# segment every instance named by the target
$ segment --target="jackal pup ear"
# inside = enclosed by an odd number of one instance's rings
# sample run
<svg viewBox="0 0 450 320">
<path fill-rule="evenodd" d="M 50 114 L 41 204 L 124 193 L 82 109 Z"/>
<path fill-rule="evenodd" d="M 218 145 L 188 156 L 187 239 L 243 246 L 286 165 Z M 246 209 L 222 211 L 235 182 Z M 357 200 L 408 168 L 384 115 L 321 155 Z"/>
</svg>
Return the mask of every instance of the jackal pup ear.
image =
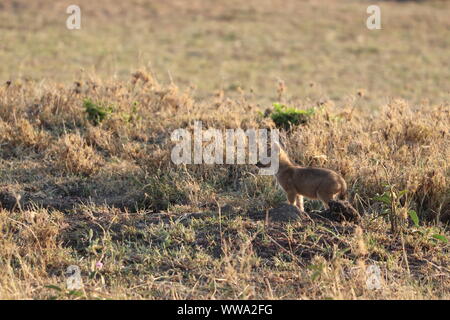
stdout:
<svg viewBox="0 0 450 320">
<path fill-rule="evenodd" d="M 283 149 L 282 148 L 279 142 L 275 141 L 273 141 L 271 148 L 271 155 L 273 152 L 277 153 L 281 153 L 279 152 Z"/>
<path fill-rule="evenodd" d="M 268 158 L 263 160 L 264 162 L 268 161 L 269 162 L 265 164 L 260 161 L 262 160 L 258 160 L 258 161 L 255 165 L 259 168 L 266 168 L 270 167 L 271 164 L 270 159 L 269 160 L 271 154 L 273 154 L 274 150 L 275 149 L 279 148 L 273 144 L 269 143 L 268 143 L 264 146 L 267 148 L 266 151 L 267 152 L 266 155 Z M 275 152 L 277 152 L 276 150 Z"/>
</svg>

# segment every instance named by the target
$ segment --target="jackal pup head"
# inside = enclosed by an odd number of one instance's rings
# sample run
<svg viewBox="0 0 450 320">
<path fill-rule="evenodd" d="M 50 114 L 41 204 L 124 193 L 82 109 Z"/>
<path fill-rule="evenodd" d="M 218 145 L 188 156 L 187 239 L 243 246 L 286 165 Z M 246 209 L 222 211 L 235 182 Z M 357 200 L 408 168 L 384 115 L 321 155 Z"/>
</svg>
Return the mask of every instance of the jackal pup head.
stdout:
<svg viewBox="0 0 450 320">
<path fill-rule="evenodd" d="M 282 154 L 286 155 L 282 148 L 280 146 L 279 141 L 272 141 L 272 143 L 267 145 L 266 146 L 264 151 L 259 153 L 259 161 L 255 165 L 260 169 L 259 173 L 263 175 L 273 175 L 277 174 L 279 167 L 280 162 L 280 158 L 283 158 Z"/>
</svg>

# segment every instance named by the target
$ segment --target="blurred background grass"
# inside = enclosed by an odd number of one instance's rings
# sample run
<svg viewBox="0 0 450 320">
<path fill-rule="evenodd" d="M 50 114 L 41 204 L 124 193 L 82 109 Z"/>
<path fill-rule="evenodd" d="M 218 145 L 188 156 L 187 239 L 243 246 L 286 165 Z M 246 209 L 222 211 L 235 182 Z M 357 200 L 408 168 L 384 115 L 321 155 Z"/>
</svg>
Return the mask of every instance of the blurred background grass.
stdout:
<svg viewBox="0 0 450 320">
<path fill-rule="evenodd" d="M 225 96 L 250 95 L 253 100 L 265 105 L 277 100 L 277 81 L 284 80 L 289 98 L 307 101 L 333 100 L 347 105 L 358 92 L 365 94 L 361 103 L 368 107 L 379 106 L 395 96 L 419 104 L 448 102 L 450 96 L 448 84 L 450 77 L 450 35 L 450 1 L 391 1 L 376 2 L 382 9 L 382 30 L 370 30 L 366 29 L 367 7 L 374 2 L 351 0 L 341 1 L 254 0 L 242 1 L 175 0 L 167 1 L 132 0 L 128 1 L 108 0 L 87 1 L 3 0 L 0 5 L 0 81 L 28 79 L 38 81 L 59 81 L 69 83 L 86 76 L 128 78 L 131 71 L 146 66 L 161 83 L 173 82 L 182 87 L 193 86 L 196 99 L 208 98 L 218 91 L 223 91 Z M 81 6 L 82 20 L 81 30 L 67 30 L 65 23 L 67 18 L 66 9 L 71 3 Z"/>
</svg>

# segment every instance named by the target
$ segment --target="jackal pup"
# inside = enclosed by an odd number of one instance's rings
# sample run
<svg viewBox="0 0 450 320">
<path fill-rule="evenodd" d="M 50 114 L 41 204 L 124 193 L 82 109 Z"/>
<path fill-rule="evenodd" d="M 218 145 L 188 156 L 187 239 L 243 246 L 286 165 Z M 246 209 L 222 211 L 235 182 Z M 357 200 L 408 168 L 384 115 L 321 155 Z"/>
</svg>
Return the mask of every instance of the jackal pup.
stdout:
<svg viewBox="0 0 450 320">
<path fill-rule="evenodd" d="M 279 170 L 275 175 L 278 182 L 286 193 L 288 201 L 291 205 L 295 205 L 302 211 L 304 211 L 303 196 L 312 199 L 320 199 L 327 210 L 329 207 L 328 203 L 337 195 L 339 199 L 345 199 L 347 190 L 347 186 L 345 180 L 337 173 L 329 169 L 308 167 L 302 167 L 293 163 L 289 158 L 286 152 L 281 148 L 279 144 L 274 143 L 272 152 L 278 152 L 279 156 Z M 259 167 L 267 167 L 259 162 L 255 165 Z"/>
</svg>

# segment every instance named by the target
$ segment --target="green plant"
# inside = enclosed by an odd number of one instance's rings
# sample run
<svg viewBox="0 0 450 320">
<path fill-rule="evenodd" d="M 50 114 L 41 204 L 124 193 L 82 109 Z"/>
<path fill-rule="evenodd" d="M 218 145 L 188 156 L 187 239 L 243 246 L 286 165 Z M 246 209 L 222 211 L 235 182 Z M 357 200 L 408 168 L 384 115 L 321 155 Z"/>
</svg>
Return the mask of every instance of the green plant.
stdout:
<svg viewBox="0 0 450 320">
<path fill-rule="evenodd" d="M 103 104 L 95 103 L 89 99 L 85 99 L 83 103 L 83 105 L 88 116 L 89 121 L 90 121 L 95 125 L 97 125 L 105 119 L 111 112 L 112 114 L 113 109 L 112 107 L 101 105 Z"/>
<path fill-rule="evenodd" d="M 304 124 L 308 122 L 310 118 L 315 112 L 315 108 L 310 108 L 306 110 L 300 110 L 293 107 L 289 108 L 282 104 L 278 103 L 273 103 L 274 111 L 270 115 L 271 119 L 273 120 L 277 127 L 286 129 L 287 130 L 294 126 Z"/>
<path fill-rule="evenodd" d="M 401 226 L 401 221 L 406 220 L 408 215 L 416 227 L 419 227 L 419 219 L 415 210 L 408 209 L 408 190 L 398 191 L 394 185 L 385 185 L 385 191 L 380 195 L 375 196 L 373 199 L 382 203 L 383 205 L 383 215 L 388 215 L 391 225 L 391 231 L 394 233 L 399 233 Z"/>
<path fill-rule="evenodd" d="M 431 228 L 423 227 L 419 226 L 419 218 L 416 211 L 408 208 L 409 207 L 408 196 L 408 190 L 397 191 L 394 185 L 386 185 L 384 193 L 375 197 L 374 200 L 379 201 L 383 204 L 383 215 L 388 215 L 391 223 L 391 230 L 393 233 L 397 233 L 401 232 L 403 226 L 401 222 L 406 220 L 408 215 L 419 233 L 428 238 L 445 243 L 448 243 L 448 239 L 444 236 L 438 233 Z"/>
</svg>

